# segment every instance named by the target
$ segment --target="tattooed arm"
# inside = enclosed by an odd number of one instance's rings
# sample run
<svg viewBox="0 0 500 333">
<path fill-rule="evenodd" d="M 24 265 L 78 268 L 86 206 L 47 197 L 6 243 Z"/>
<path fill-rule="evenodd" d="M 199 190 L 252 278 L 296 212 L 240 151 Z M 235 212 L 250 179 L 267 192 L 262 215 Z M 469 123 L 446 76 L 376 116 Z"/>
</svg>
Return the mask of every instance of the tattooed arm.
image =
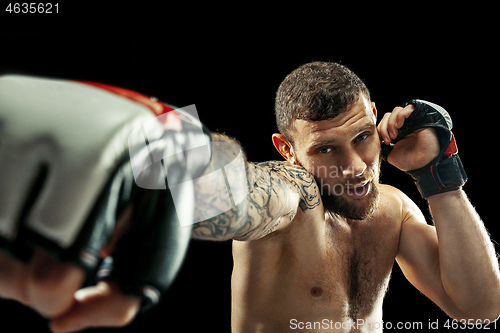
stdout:
<svg viewBox="0 0 500 333">
<path fill-rule="evenodd" d="M 314 178 L 304 168 L 284 162 L 272 161 L 256 164 L 247 162 L 243 155 L 239 144 L 235 141 L 219 134 L 212 134 L 214 142 L 212 160 L 212 168 L 204 174 L 208 174 L 223 167 L 226 182 L 218 182 L 208 177 L 202 177 L 203 181 L 198 182 L 195 189 L 197 200 L 195 216 L 218 210 L 224 212 L 210 218 L 194 224 L 193 238 L 212 240 L 226 240 L 230 239 L 245 240 L 254 240 L 262 237 L 274 231 L 284 228 L 294 217 L 299 207 L 304 211 L 319 206 L 320 198 Z M 237 197 L 238 189 L 234 190 L 234 186 L 227 186 L 239 181 L 245 186 L 244 196 L 240 202 L 230 198 Z M 245 170 L 227 167 L 240 157 L 244 160 Z M 226 210 L 221 208 L 229 205 L 232 209 Z"/>
</svg>

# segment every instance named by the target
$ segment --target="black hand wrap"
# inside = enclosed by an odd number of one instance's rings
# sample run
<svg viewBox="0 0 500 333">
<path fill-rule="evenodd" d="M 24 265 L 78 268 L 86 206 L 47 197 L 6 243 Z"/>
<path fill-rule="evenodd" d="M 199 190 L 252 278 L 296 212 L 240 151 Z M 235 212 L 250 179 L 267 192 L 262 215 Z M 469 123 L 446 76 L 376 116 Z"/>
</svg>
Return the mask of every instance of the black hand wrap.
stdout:
<svg viewBox="0 0 500 333">
<path fill-rule="evenodd" d="M 421 100 L 414 99 L 402 105 L 403 108 L 410 104 L 414 105 L 415 109 L 405 121 L 403 126 L 399 130 L 397 138 L 393 140 L 389 145 L 382 144 L 382 156 L 386 161 L 395 144 L 409 134 L 423 128 L 434 128 L 437 134 L 440 146 L 440 152 L 429 164 L 419 169 L 406 172 L 412 176 L 423 198 L 427 198 L 432 195 L 449 191 L 456 190 L 462 187 L 467 180 L 467 176 L 457 152 L 458 151 L 452 131 L 452 121 L 447 111 L 443 108 L 435 104 Z"/>
</svg>

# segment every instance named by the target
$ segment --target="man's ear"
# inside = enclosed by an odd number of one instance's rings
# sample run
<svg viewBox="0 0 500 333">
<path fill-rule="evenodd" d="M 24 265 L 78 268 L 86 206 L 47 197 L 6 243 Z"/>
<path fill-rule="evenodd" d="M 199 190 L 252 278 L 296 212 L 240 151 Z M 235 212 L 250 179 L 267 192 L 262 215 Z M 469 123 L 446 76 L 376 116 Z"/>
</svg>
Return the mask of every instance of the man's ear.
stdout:
<svg viewBox="0 0 500 333">
<path fill-rule="evenodd" d="M 272 135 L 272 140 L 275 147 L 278 151 L 289 163 L 294 164 L 295 164 L 295 159 L 292 145 L 291 144 L 282 134 L 276 133 Z"/>
</svg>

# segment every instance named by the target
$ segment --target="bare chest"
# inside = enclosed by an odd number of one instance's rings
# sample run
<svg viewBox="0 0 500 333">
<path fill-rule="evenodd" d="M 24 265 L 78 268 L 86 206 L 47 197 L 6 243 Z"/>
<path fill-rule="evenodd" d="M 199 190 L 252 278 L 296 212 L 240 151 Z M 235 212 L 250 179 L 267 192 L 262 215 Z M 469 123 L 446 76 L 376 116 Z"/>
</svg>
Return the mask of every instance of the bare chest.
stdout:
<svg viewBox="0 0 500 333">
<path fill-rule="evenodd" d="M 303 230 L 301 235 L 293 240 L 293 244 L 283 253 L 281 271 L 283 281 L 290 286 L 293 290 L 297 290 L 297 298 L 308 304 L 310 308 L 332 310 L 337 313 L 339 317 L 358 318 L 364 318 L 374 313 L 381 305 L 388 284 L 398 245 L 399 233 L 398 228 L 389 225 L 385 221 L 377 220 L 372 224 L 355 222 L 351 225 L 333 224 L 326 225 L 324 229 L 313 231 L 305 237 L 308 231 Z"/>
<path fill-rule="evenodd" d="M 368 228 L 362 227 L 358 230 L 355 226 L 352 230 L 341 231 L 329 238 L 326 254 L 329 265 L 326 269 L 327 274 L 337 273 L 338 279 L 333 283 L 336 288 L 342 289 L 348 304 L 348 318 L 363 318 L 373 312 L 375 306 L 381 304 L 386 291 L 397 251 L 399 234 L 393 230 L 380 230 L 376 228 Z"/>
<path fill-rule="evenodd" d="M 258 241 L 233 243 L 234 267 L 232 281 L 233 299 L 232 316 L 235 327 L 252 327 L 258 324 L 264 327 L 280 327 L 270 331 L 278 331 L 290 328 L 291 319 L 300 322 L 320 322 L 325 319 L 340 323 L 363 319 L 373 322 L 382 321 L 382 304 L 398 248 L 400 225 L 383 218 L 356 225 L 328 224 L 324 221 L 305 219 L 294 224 L 287 233 L 272 235 Z"/>
</svg>

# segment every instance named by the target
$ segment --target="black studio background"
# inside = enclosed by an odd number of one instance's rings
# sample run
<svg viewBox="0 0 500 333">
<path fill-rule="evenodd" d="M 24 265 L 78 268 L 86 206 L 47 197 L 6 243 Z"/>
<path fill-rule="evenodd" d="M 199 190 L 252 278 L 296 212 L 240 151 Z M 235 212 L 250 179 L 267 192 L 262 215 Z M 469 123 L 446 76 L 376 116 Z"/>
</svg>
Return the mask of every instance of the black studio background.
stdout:
<svg viewBox="0 0 500 333">
<path fill-rule="evenodd" d="M 500 240 L 500 229 L 493 218 L 494 200 L 498 198 L 497 167 L 495 156 L 498 127 L 498 63 L 494 57 L 497 47 L 492 41 L 497 34 L 486 21 L 469 20 L 467 10 L 450 15 L 446 22 L 437 14 L 422 19 L 410 14 L 398 18 L 374 16 L 371 12 L 348 16 L 343 20 L 325 14 L 306 23 L 298 10 L 292 17 L 288 12 L 265 20 L 257 13 L 243 20 L 240 10 L 234 15 L 204 13 L 194 18 L 186 11 L 162 10 L 159 15 L 151 16 L 156 9 L 151 7 L 109 9 L 61 4 L 60 14 L 51 16 L 31 16 L 0 14 L 0 74 L 23 74 L 66 79 L 95 81 L 126 88 L 156 97 L 179 107 L 195 104 L 201 119 L 209 128 L 236 137 L 242 144 L 250 160 L 257 162 L 281 158 L 272 145 L 271 134 L 276 131 L 273 112 L 275 92 L 281 81 L 288 73 L 303 63 L 316 60 L 338 61 L 348 66 L 365 81 L 377 106 L 380 116 L 413 97 L 428 100 L 446 107 L 453 117 L 454 131 L 462 160 L 470 179 L 464 188 L 495 240 Z M 146 314 L 138 316 L 130 326 L 120 329 L 97 329 L 93 332 L 195 332 L 213 330 L 230 333 L 232 259 L 230 242 L 212 242 L 192 241 L 182 270 L 161 304 Z M 407 282 L 396 264 L 384 305 L 384 322 L 421 322 L 424 328 L 438 319 L 441 330 L 448 317 Z M 0 302 L 1 322 L 13 331 L 47 332 L 46 321 L 32 311 L 16 303 L 4 300 Z M 406 193 L 428 214 L 428 210 L 408 176 L 385 163 L 382 169 L 382 182 L 398 187 Z"/>
</svg>

